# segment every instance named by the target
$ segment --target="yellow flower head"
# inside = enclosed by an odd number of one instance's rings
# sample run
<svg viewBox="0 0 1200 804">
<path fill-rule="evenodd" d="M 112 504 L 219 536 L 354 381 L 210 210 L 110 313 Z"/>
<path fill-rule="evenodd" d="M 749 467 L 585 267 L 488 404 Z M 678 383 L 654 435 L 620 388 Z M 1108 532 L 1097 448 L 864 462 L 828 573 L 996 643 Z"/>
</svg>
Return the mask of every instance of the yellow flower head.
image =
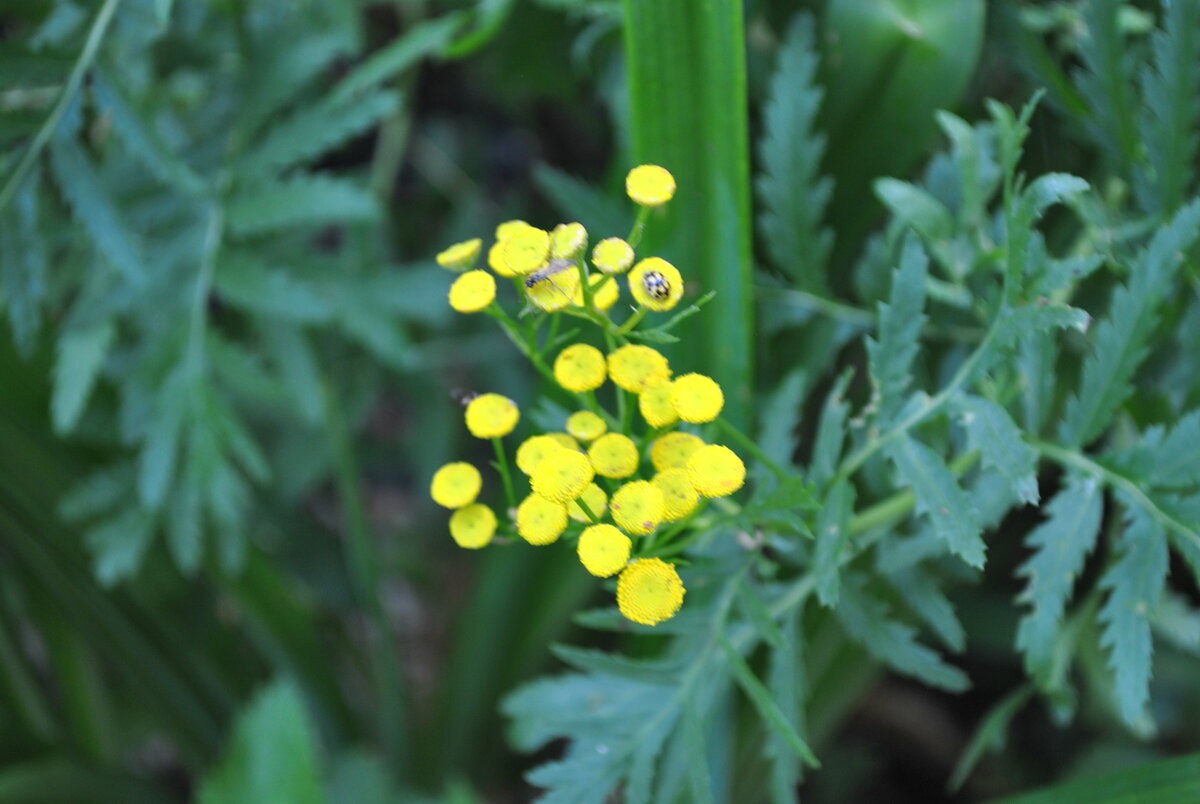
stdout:
<svg viewBox="0 0 1200 804">
<path fill-rule="evenodd" d="M 549 234 L 543 230 L 527 225 L 518 229 L 502 240 L 504 245 L 502 251 L 503 260 L 508 270 L 517 275 L 529 274 L 543 267 L 549 259 L 550 239 Z"/>
<path fill-rule="evenodd" d="M 746 468 L 743 462 L 732 450 L 724 446 L 714 445 L 706 445 L 695 451 L 687 461 L 687 471 L 690 481 L 699 494 L 709 498 L 726 496 L 735 492 L 744 484 Z"/>
<path fill-rule="evenodd" d="M 498 225 L 495 231 L 495 237 L 497 241 L 502 241 L 506 240 L 518 232 L 528 229 L 535 228 L 524 221 L 516 219 L 504 222 Z"/>
<path fill-rule="evenodd" d="M 651 427 L 658 428 L 666 427 L 676 423 L 679 417 L 672 401 L 671 382 L 660 380 L 647 385 L 639 396 L 639 409 L 644 419 Z"/>
<path fill-rule="evenodd" d="M 619 286 L 615 279 L 601 274 L 590 274 L 588 283 L 591 287 L 593 307 L 601 312 L 606 311 L 612 307 L 619 298 L 620 293 Z M 584 301 L 581 283 L 577 285 L 572 301 L 575 306 L 584 306 Z"/>
<path fill-rule="evenodd" d="M 476 549 L 486 546 L 491 540 L 497 527 L 497 517 L 487 505 L 476 503 L 459 509 L 451 517 L 449 525 L 451 536 L 461 548 Z"/>
<path fill-rule="evenodd" d="M 641 206 L 654 207 L 670 202 L 676 190 L 676 182 L 671 173 L 661 166 L 653 165 L 641 165 L 631 170 L 626 179 L 626 190 L 629 197 Z"/>
<path fill-rule="evenodd" d="M 577 551 L 581 562 L 590 574 L 603 578 L 610 577 L 621 571 L 628 563 L 632 548 L 632 543 L 628 536 L 612 525 L 598 524 L 586 528 L 582 533 L 577 547 Z"/>
<path fill-rule="evenodd" d="M 592 251 L 592 263 L 602 272 L 608 274 L 617 274 L 624 273 L 632 265 L 635 255 L 634 249 L 627 241 L 616 237 L 611 237 L 600 241 Z"/>
<path fill-rule="evenodd" d="M 684 282 L 678 270 L 670 263 L 658 257 L 652 257 L 640 261 L 630 272 L 628 279 L 631 294 L 639 304 L 651 310 L 660 312 L 669 310 L 675 307 L 683 296 Z"/>
<path fill-rule="evenodd" d="M 684 421 L 694 423 L 712 422 L 721 412 L 724 402 L 724 397 L 720 385 L 707 376 L 693 373 L 681 376 L 674 380 L 671 387 L 671 398 L 680 418 Z"/>
<path fill-rule="evenodd" d="M 694 452 L 704 446 L 703 440 L 693 434 L 682 432 L 673 432 L 664 435 L 654 441 L 650 450 L 650 458 L 656 470 L 660 472 L 675 468 L 686 468 L 688 460 Z"/>
<path fill-rule="evenodd" d="M 473 465 L 463 462 L 445 464 L 434 474 L 431 485 L 431 495 L 435 502 L 447 508 L 456 509 L 469 505 L 475 500 L 481 490 L 482 480 L 480 473 Z"/>
<path fill-rule="evenodd" d="M 583 452 L 580 446 L 573 437 L 566 433 L 558 432 L 550 432 L 545 434 L 554 440 L 561 446 L 567 449 L 579 452 Z"/>
<path fill-rule="evenodd" d="M 688 472 L 683 469 L 670 469 L 655 475 L 651 482 L 663 493 L 665 506 L 664 521 L 675 521 L 681 519 L 689 514 L 696 508 L 700 496 L 691 482 Z"/>
<path fill-rule="evenodd" d="M 597 439 L 588 449 L 588 456 L 597 473 L 605 477 L 617 479 L 629 477 L 637 471 L 639 456 L 637 447 L 631 439 L 620 433 L 609 433 Z"/>
<path fill-rule="evenodd" d="M 558 356 L 554 365 L 554 377 L 564 389 L 574 392 L 583 392 L 596 389 L 604 383 L 606 376 L 606 362 L 603 353 L 595 347 L 585 344 L 574 344 L 564 349 Z"/>
<path fill-rule="evenodd" d="M 652 626 L 671 618 L 679 611 L 686 591 L 674 565 L 657 558 L 637 560 L 628 565 L 621 574 L 618 581 L 617 596 L 618 608 L 627 619 L 642 624 Z"/>
<path fill-rule="evenodd" d="M 591 483 L 578 498 L 568 503 L 568 514 L 571 519 L 579 522 L 588 523 L 593 522 L 578 503 L 582 501 L 596 518 L 602 518 L 607 510 L 608 498 L 606 493 L 596 483 Z"/>
<path fill-rule="evenodd" d="M 479 237 L 469 240 L 454 244 L 437 255 L 436 259 L 440 266 L 455 271 L 462 271 L 473 266 L 477 260 L 481 250 L 482 241 Z"/>
<path fill-rule="evenodd" d="M 617 349 L 608 356 L 608 372 L 615 384 L 624 389 L 639 394 L 649 385 L 656 381 L 669 379 L 670 375 L 669 363 L 665 357 L 652 348 L 644 345 L 630 344 Z"/>
<path fill-rule="evenodd" d="M 603 418 L 591 411 L 578 411 L 567 418 L 566 429 L 570 435 L 582 442 L 590 442 L 604 434 L 607 430 L 607 424 Z"/>
<path fill-rule="evenodd" d="M 517 275 L 508 266 L 505 260 L 504 250 L 505 242 L 501 240 L 493 244 L 489 250 L 487 259 L 488 265 L 497 275 L 504 277 L 512 277 Z"/>
<path fill-rule="evenodd" d="M 486 393 L 475 397 L 467 406 L 465 414 L 466 426 L 473 436 L 480 438 L 495 438 L 507 435 L 516 427 L 520 416 L 518 406 L 511 400 L 496 393 Z"/>
<path fill-rule="evenodd" d="M 527 282 L 536 279 L 531 285 L 527 283 L 526 296 L 533 305 L 547 312 L 555 312 L 576 304 L 576 298 L 580 293 L 580 280 L 577 267 L 570 267 L 548 275 L 530 276 Z"/>
<path fill-rule="evenodd" d="M 556 440 L 548 435 L 542 434 L 533 436 L 527 439 L 518 447 L 515 460 L 520 471 L 531 476 L 539 464 L 552 453 L 558 451 L 563 448 Z"/>
<path fill-rule="evenodd" d="M 555 258 L 574 260 L 580 259 L 586 249 L 588 237 L 586 229 L 579 223 L 564 223 L 556 226 L 550 236 L 550 246 L 551 256 Z"/>
<path fill-rule="evenodd" d="M 571 450 L 559 448 L 541 461 L 534 470 L 531 476 L 531 484 L 535 493 L 548 500 L 564 504 L 578 497 L 592 481 L 595 475 L 592 465 L 587 456 Z"/>
<path fill-rule="evenodd" d="M 517 508 L 516 522 L 518 534 L 530 544 L 538 546 L 550 544 L 557 540 L 567 526 L 567 510 L 564 504 L 550 501 L 535 494 L 530 494 Z"/>
<path fill-rule="evenodd" d="M 624 530 L 632 534 L 641 535 L 653 532 L 663 518 L 665 511 L 665 502 L 662 492 L 649 481 L 637 480 L 621 486 L 613 495 L 610 501 L 610 508 L 614 522 Z"/>
<path fill-rule="evenodd" d="M 479 312 L 486 308 L 494 301 L 496 294 L 496 282 L 492 275 L 482 270 L 471 270 L 458 277 L 452 285 L 449 292 L 449 302 L 452 308 L 461 313 L 467 314 Z"/>
</svg>

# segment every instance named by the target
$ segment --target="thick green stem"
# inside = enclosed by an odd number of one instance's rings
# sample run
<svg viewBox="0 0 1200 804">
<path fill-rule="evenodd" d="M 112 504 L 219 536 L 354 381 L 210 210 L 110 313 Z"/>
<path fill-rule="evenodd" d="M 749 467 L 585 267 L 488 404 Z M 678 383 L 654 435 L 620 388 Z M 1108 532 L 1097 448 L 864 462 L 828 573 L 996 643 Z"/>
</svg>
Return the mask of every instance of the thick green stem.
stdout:
<svg viewBox="0 0 1200 804">
<path fill-rule="evenodd" d="M 511 473 L 503 444 L 500 438 L 491 438 L 497 458 L 496 466 L 501 475 L 505 492 L 507 505 L 510 510 L 516 506 L 516 501 Z"/>
<path fill-rule="evenodd" d="M 718 417 L 715 421 L 720 428 L 729 435 L 758 460 L 766 466 L 782 481 L 790 479 L 793 475 L 764 453 L 755 442 L 743 433 L 734 425 L 725 419 Z"/>
</svg>

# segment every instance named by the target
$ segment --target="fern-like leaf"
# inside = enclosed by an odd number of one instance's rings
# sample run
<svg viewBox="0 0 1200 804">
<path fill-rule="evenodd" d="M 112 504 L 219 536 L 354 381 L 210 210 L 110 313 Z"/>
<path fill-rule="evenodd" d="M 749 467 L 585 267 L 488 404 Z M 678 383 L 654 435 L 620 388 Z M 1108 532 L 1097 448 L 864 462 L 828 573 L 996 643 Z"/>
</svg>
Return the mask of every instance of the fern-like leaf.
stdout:
<svg viewBox="0 0 1200 804">
<path fill-rule="evenodd" d="M 1147 113 L 1140 116 L 1142 135 L 1146 145 L 1146 155 L 1152 170 L 1148 188 L 1142 191 L 1144 205 L 1164 214 L 1172 212 L 1181 204 L 1194 178 L 1198 138 L 1196 128 L 1200 112 L 1200 22 L 1200 4 L 1189 0 L 1177 0 L 1166 5 L 1164 24 L 1152 37 L 1153 62 L 1144 68 L 1141 78 Z"/>
<path fill-rule="evenodd" d="M 923 314 L 928 259 L 917 238 L 911 235 L 904 242 L 899 268 L 893 274 L 889 304 L 879 304 L 879 330 L 877 338 L 868 340 L 867 349 L 870 360 L 870 370 L 878 397 L 880 421 L 888 422 L 904 401 L 904 393 L 911 379 L 911 368 L 919 347 L 919 337 L 927 317 Z"/>
<path fill-rule="evenodd" d="M 365 189 L 350 181 L 313 174 L 305 174 L 275 183 L 264 184 L 242 189 L 231 199 L 228 212 L 229 228 L 238 235 L 266 233 L 301 225 L 326 225 L 330 223 L 355 223 L 373 220 L 379 215 L 376 199 Z"/>
<path fill-rule="evenodd" d="M 1147 707 L 1153 648 L 1150 621 L 1165 583 L 1168 566 L 1168 553 L 1166 535 L 1157 519 L 1136 504 L 1127 507 L 1126 527 L 1119 541 L 1120 555 L 1101 580 L 1101 586 L 1110 593 L 1099 615 L 1103 628 L 1101 643 L 1109 652 L 1109 664 L 1115 675 L 1115 690 L 1122 717 L 1132 726 L 1149 722 Z"/>
<path fill-rule="evenodd" d="M 1131 267 L 1131 280 L 1113 294 L 1109 317 L 1098 326 L 1093 352 L 1084 363 L 1082 380 L 1077 394 L 1068 404 L 1060 432 L 1061 439 L 1069 445 L 1076 446 L 1088 443 L 1098 436 L 1131 392 L 1130 380 L 1147 353 L 1147 342 L 1155 324 L 1158 307 L 1170 292 L 1172 281 L 1183 263 L 1185 254 L 1200 234 L 1200 201 L 1194 201 L 1176 214 L 1169 225 L 1156 233 L 1149 246 L 1140 252 Z"/>
<path fill-rule="evenodd" d="M 772 79 L 764 115 L 764 134 L 758 146 L 764 172 L 756 180 L 756 188 L 764 208 L 761 227 L 767 250 L 776 266 L 794 279 L 801 288 L 816 292 L 827 290 L 825 267 L 833 242 L 832 232 L 820 224 L 833 189 L 832 179 L 819 175 L 820 162 L 825 149 L 825 137 L 814 128 L 824 92 L 815 82 L 818 63 L 811 16 L 799 13 L 790 26 L 779 52 L 777 69 Z"/>
<path fill-rule="evenodd" d="M 1037 453 L 1023 441 L 1020 430 L 1005 409 L 993 401 L 978 396 L 964 395 L 955 403 L 960 412 L 970 448 L 981 452 L 983 464 L 995 468 L 1011 485 L 1016 496 L 1023 502 L 1036 505 L 1039 497 L 1036 469 Z"/>
<path fill-rule="evenodd" d="M 1092 137 L 1123 165 L 1131 164 L 1137 151 L 1137 110 L 1133 95 L 1133 67 L 1124 45 L 1118 17 L 1122 4 L 1119 0 L 1092 0 L 1084 6 L 1083 17 L 1086 33 L 1081 42 L 1079 53 L 1085 68 L 1074 73 L 1076 84 L 1089 105 L 1091 114 L 1086 125 Z"/>
<path fill-rule="evenodd" d="M 112 321 L 105 321 L 92 326 L 69 329 L 60 334 L 57 346 L 57 356 L 54 372 L 54 388 L 51 403 L 52 418 L 56 432 L 65 433 L 73 428 L 84 408 L 93 388 L 101 367 L 109 352 L 116 330 Z"/>
<path fill-rule="evenodd" d="M 1066 485 L 1046 506 L 1047 519 L 1029 534 L 1025 543 L 1036 552 L 1018 569 L 1017 574 L 1027 579 L 1027 585 L 1017 600 L 1033 607 L 1021 620 L 1015 644 L 1025 655 L 1025 662 L 1030 674 L 1045 683 L 1048 677 L 1065 607 L 1086 557 L 1095 545 L 1102 512 L 1102 489 L 1096 479 L 1071 476 Z"/>
</svg>

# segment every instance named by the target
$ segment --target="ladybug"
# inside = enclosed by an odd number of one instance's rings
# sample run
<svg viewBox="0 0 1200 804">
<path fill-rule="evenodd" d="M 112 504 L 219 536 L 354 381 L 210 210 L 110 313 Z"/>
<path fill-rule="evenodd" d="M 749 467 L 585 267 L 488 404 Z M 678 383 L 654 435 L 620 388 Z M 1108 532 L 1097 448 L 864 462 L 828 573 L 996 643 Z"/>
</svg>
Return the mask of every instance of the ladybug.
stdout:
<svg viewBox="0 0 1200 804">
<path fill-rule="evenodd" d="M 662 273 L 658 271 L 647 271 L 644 275 L 642 280 L 645 291 L 652 298 L 659 301 L 667 300 L 670 297 L 671 289 L 670 283 Z"/>
</svg>

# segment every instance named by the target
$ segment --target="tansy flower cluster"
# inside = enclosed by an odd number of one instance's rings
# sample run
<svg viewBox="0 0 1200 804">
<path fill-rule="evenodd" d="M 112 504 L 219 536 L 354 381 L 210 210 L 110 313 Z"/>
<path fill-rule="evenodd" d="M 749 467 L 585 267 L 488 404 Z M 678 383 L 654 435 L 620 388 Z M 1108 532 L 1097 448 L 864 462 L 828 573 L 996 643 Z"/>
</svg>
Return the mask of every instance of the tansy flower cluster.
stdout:
<svg viewBox="0 0 1200 804">
<path fill-rule="evenodd" d="M 660 340 L 678 318 L 657 326 L 654 340 L 640 326 L 649 314 L 671 311 L 685 296 L 685 281 L 677 267 L 655 255 L 638 260 L 636 248 L 651 209 L 668 202 L 675 193 L 675 180 L 665 168 L 645 164 L 629 172 L 625 189 L 641 209 L 629 238 L 605 237 L 588 252 L 588 233 L 579 223 L 564 223 L 546 231 L 519 220 L 500 224 L 486 256 L 487 269 L 475 268 L 484 249 L 481 238 L 455 244 L 438 255 L 438 264 L 460 273 L 448 292 L 451 307 L 466 314 L 483 312 L 495 318 L 572 411 L 551 431 L 531 434 L 512 448 L 504 442 L 522 422 L 517 403 L 498 393 L 477 394 L 465 404 L 465 425 L 473 437 L 492 441 L 507 506 L 501 515 L 478 499 L 484 486 L 481 472 L 469 463 L 451 462 L 435 473 L 430 491 L 435 502 L 454 511 L 449 522 L 451 537 L 465 549 L 520 539 L 537 547 L 570 540 L 586 572 L 601 578 L 616 577 L 617 608 L 632 621 L 652 626 L 677 614 L 686 590 L 672 558 L 682 552 L 703 523 L 697 520 L 710 500 L 738 492 L 745 482 L 746 467 L 732 448 L 707 441 L 724 406 L 723 388 L 710 377 L 694 373 L 674 374 L 667 357 L 644 341 Z M 600 345 L 557 338 L 559 314 L 595 323 Z M 510 281 L 524 308 L 512 317 L 497 298 L 505 279 Z M 615 321 L 623 273 L 632 305 L 623 321 Z M 545 320 L 552 320 L 548 334 L 540 331 Z"/>
</svg>

